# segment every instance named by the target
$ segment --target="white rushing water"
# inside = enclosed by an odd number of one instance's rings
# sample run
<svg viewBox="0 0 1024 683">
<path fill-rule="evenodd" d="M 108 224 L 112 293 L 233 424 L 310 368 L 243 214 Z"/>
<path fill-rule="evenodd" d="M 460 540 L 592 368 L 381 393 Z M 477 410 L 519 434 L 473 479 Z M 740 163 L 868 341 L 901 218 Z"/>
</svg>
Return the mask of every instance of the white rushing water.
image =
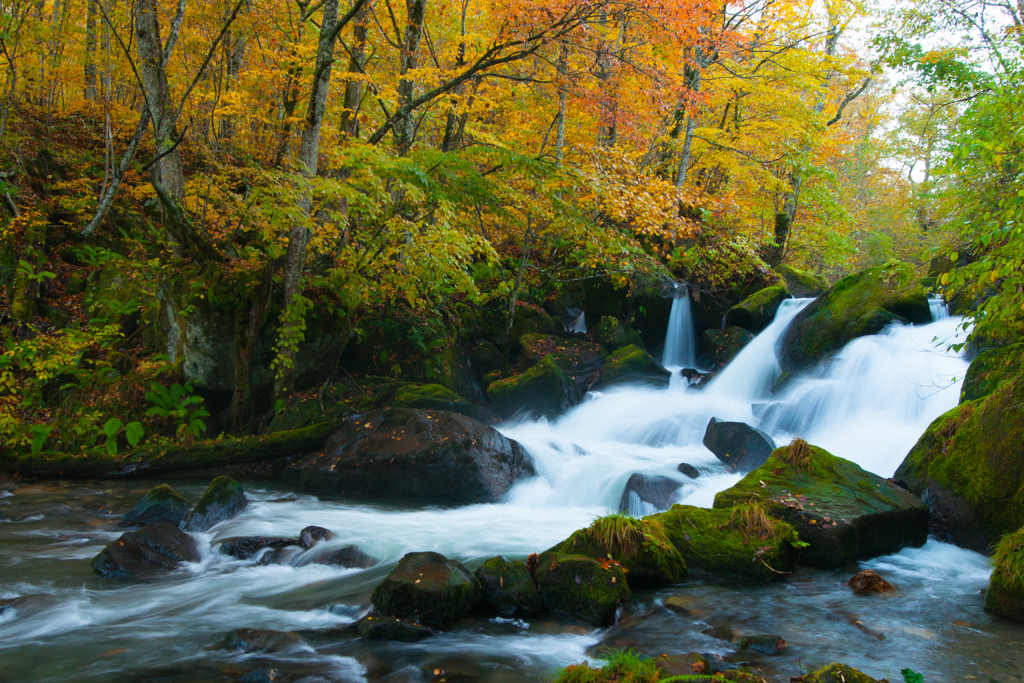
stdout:
<svg viewBox="0 0 1024 683">
<path fill-rule="evenodd" d="M 667 368 L 696 368 L 696 341 L 695 328 L 692 310 L 692 304 L 688 287 L 680 286 L 672 304 L 661 363 Z"/>
</svg>

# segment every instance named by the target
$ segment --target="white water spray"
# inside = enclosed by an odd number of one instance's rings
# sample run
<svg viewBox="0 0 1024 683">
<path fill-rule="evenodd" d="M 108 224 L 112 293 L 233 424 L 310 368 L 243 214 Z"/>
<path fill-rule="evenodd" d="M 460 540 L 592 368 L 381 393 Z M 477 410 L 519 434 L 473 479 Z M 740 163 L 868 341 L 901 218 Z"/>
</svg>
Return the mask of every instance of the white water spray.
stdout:
<svg viewBox="0 0 1024 683">
<path fill-rule="evenodd" d="M 688 287 L 681 285 L 672 304 L 662 359 L 662 364 L 667 368 L 696 368 L 696 342 L 691 300 Z"/>
</svg>

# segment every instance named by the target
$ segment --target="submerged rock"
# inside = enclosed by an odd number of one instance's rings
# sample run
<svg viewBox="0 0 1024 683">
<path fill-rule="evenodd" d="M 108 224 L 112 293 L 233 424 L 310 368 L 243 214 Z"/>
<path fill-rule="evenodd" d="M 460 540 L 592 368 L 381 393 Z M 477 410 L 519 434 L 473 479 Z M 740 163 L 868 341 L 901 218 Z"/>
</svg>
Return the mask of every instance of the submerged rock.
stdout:
<svg viewBox="0 0 1024 683">
<path fill-rule="evenodd" d="M 417 642 L 433 635 L 433 630 L 417 622 L 390 616 L 379 615 L 374 613 L 369 615 L 357 622 L 356 627 L 361 637 L 366 640 L 378 640 L 402 642 Z"/>
<path fill-rule="evenodd" d="M 695 467 L 687 463 L 680 463 L 676 470 L 692 479 L 695 479 L 701 476 L 701 471 Z"/>
<path fill-rule="evenodd" d="M 379 560 L 365 553 L 358 547 L 354 545 L 345 545 L 347 546 L 333 547 L 329 546 L 312 549 L 303 554 L 298 564 L 316 564 L 340 566 L 348 568 L 369 568 L 379 564 Z"/>
<path fill-rule="evenodd" d="M 860 593 L 890 593 L 895 592 L 895 588 L 887 581 L 877 573 L 872 570 L 863 570 L 850 579 L 846 584 L 854 591 Z"/>
<path fill-rule="evenodd" d="M 634 473 L 629 478 L 619 502 L 619 510 L 623 512 L 630 512 L 634 497 L 640 501 L 650 504 L 657 510 L 665 510 L 671 507 L 676 493 L 683 485 L 677 480 L 666 476 L 648 475 Z"/>
<path fill-rule="evenodd" d="M 304 640 L 295 632 L 264 629 L 243 628 L 234 630 L 225 635 L 223 642 L 224 649 L 249 653 L 257 652 L 266 653 L 274 653 L 293 649 L 305 646 Z"/>
<path fill-rule="evenodd" d="M 228 476 L 219 476 L 213 480 L 185 522 L 184 529 L 193 532 L 203 532 L 221 522 L 236 516 L 246 508 L 248 503 L 241 485 Z"/>
<path fill-rule="evenodd" d="M 91 566 L 96 573 L 106 578 L 134 578 L 177 568 L 182 562 L 198 562 L 201 558 L 197 544 L 191 536 L 170 523 L 160 522 L 123 535 L 106 546 L 92 561 Z"/>
<path fill-rule="evenodd" d="M 542 610 L 540 594 L 525 563 L 517 560 L 509 561 L 499 555 L 487 561 L 477 569 L 474 575 L 481 585 L 485 602 L 500 615 L 504 617 L 533 614 Z"/>
<path fill-rule="evenodd" d="M 792 296 L 785 284 L 777 284 L 763 289 L 753 294 L 726 312 L 724 319 L 726 327 L 740 327 L 752 333 L 758 333 L 770 324 L 782 302 Z"/>
<path fill-rule="evenodd" d="M 156 487 L 149 491 L 121 520 L 118 524 L 119 528 L 139 527 L 160 522 L 166 522 L 176 526 L 181 524 L 188 512 L 189 502 L 165 483 Z"/>
<path fill-rule="evenodd" d="M 753 651 L 769 655 L 776 655 L 781 654 L 788 649 L 788 645 L 782 637 L 777 635 L 758 635 L 743 637 L 739 642 L 739 651 Z"/>
<path fill-rule="evenodd" d="M 995 547 L 992 558 L 993 569 L 989 587 L 985 594 L 984 610 L 988 612 L 1024 623 L 1024 526 L 1017 531 L 1004 537 Z"/>
<path fill-rule="evenodd" d="M 716 457 L 735 471 L 748 472 L 763 465 L 777 446 L 770 436 L 744 423 L 722 421 L 712 417 L 707 426 L 702 442 Z"/>
<path fill-rule="evenodd" d="M 490 427 L 463 415 L 440 411 L 420 411 L 392 408 L 348 415 L 323 452 L 298 460 L 285 470 L 285 479 L 300 482 L 306 489 L 387 500 L 411 499 L 449 504 L 496 502 L 518 479 L 535 474 L 532 462 L 521 446 Z"/>
<path fill-rule="evenodd" d="M 714 505 L 716 509 L 729 508 L 745 501 L 757 500 L 767 514 L 792 524 L 799 533 L 801 541 L 810 544 L 800 552 L 800 564 L 834 569 L 848 562 L 894 553 L 906 546 L 920 547 L 927 539 L 928 508 L 925 504 L 905 490 L 847 460 L 832 455 L 822 449 L 797 439 L 788 446 L 776 449 L 765 464 L 751 472 L 733 487 L 716 495 Z"/>
<path fill-rule="evenodd" d="M 481 586 L 475 577 L 460 563 L 433 552 L 408 553 L 399 562 L 395 569 L 374 589 L 371 598 L 375 610 L 382 615 L 414 620 L 431 626 L 444 627 L 469 613 L 479 604 L 483 596 Z"/>
<path fill-rule="evenodd" d="M 48 594 L 34 594 L 5 599 L 0 599 L 0 617 L 4 617 L 11 618 L 12 613 L 18 617 L 25 617 L 44 609 L 58 604 L 59 602 L 55 595 Z"/>
<path fill-rule="evenodd" d="M 328 541 L 334 538 L 335 534 L 331 531 L 325 528 L 316 526 L 307 526 L 301 530 L 298 539 L 298 545 L 305 550 L 312 548 L 315 544 L 321 541 Z"/>
<path fill-rule="evenodd" d="M 550 418 L 558 416 L 576 404 L 581 397 L 579 385 L 548 355 L 523 373 L 493 381 L 488 385 L 486 393 L 491 404 L 499 415 L 507 418 L 523 411 Z"/>
<path fill-rule="evenodd" d="M 238 679 L 238 683 L 276 683 L 282 680 L 282 675 L 277 669 L 271 668 L 261 668 L 250 671 L 241 678 Z"/>
<path fill-rule="evenodd" d="M 221 553 L 243 560 L 252 558 L 266 548 L 277 549 L 298 545 L 294 538 L 271 537 L 251 536 L 249 537 L 231 537 L 220 542 L 218 549 Z"/>
<path fill-rule="evenodd" d="M 720 330 L 710 329 L 704 331 L 703 336 L 706 347 L 712 352 L 717 368 L 724 368 L 732 359 L 736 357 L 743 348 L 753 340 L 755 335 L 746 329 L 738 326 L 731 326 Z"/>
<path fill-rule="evenodd" d="M 628 345 L 617 350 L 606 359 L 601 381 L 604 386 L 622 383 L 633 382 L 667 384 L 672 374 L 663 367 L 647 352 L 635 345 Z"/>
<path fill-rule="evenodd" d="M 631 593 L 626 581 L 626 576 L 621 567 L 580 555 L 547 552 L 540 555 L 535 574 L 544 607 L 557 616 L 578 619 L 594 626 L 604 626 L 613 622 L 619 605 L 630 597 Z"/>
</svg>

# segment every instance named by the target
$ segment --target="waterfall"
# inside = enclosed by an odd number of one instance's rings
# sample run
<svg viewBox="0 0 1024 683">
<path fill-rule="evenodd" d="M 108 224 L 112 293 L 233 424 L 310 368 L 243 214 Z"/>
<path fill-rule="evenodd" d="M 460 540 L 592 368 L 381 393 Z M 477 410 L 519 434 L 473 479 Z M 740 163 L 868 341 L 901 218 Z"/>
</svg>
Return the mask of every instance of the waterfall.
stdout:
<svg viewBox="0 0 1024 683">
<path fill-rule="evenodd" d="M 949 315 L 948 307 L 945 301 L 942 297 L 928 297 L 929 304 L 932 320 L 934 322 L 947 319 Z"/>
<path fill-rule="evenodd" d="M 680 286 L 672 305 L 662 360 L 662 364 L 668 368 L 696 368 L 696 343 L 691 301 L 688 287 Z"/>
</svg>

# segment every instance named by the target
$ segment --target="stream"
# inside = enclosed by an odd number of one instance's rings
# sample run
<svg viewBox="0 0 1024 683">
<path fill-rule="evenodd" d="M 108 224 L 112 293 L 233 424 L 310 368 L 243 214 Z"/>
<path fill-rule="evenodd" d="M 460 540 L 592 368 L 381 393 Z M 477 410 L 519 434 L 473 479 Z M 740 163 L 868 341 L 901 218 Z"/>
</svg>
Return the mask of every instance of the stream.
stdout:
<svg viewBox="0 0 1024 683">
<path fill-rule="evenodd" d="M 682 484 L 676 502 L 710 507 L 715 494 L 738 481 L 700 442 L 710 417 L 747 422 L 769 433 L 781 445 L 798 435 L 881 476 L 891 476 L 930 421 L 956 405 L 967 362 L 945 347 L 958 336 L 961 319 L 945 317 L 935 308 L 936 322 L 920 326 L 890 326 L 881 334 L 852 341 L 824 367 L 771 390 L 780 373 L 775 349 L 788 324 L 809 300 L 784 301 L 773 322 L 703 389 L 691 389 L 678 373 L 668 388 L 633 385 L 591 392 L 583 403 L 557 420 L 507 422 L 498 429 L 527 448 L 540 475 L 516 485 L 501 503 L 447 509 L 358 504 L 308 494 L 280 482 L 242 481 L 251 504 L 243 514 L 197 536 L 207 546 L 203 561 L 152 581 L 111 581 L 94 575 L 88 561 L 120 534 L 116 522 L 152 485 L 168 483 L 193 502 L 202 495 L 210 476 L 155 481 L 0 483 L 0 510 L 10 519 L 0 523 L 0 598 L 43 593 L 54 597 L 20 613 L 0 615 L 0 681 L 232 681 L 258 666 L 274 665 L 297 681 L 430 681 L 442 669 L 448 681 L 502 683 L 544 680 L 560 667 L 595 656 L 597 646 L 632 647 L 651 655 L 701 651 L 726 666 L 753 661 L 783 680 L 832 661 L 843 661 L 881 679 L 908 667 L 925 674 L 925 681 L 1024 681 L 1024 626 L 985 615 L 980 591 L 987 586 L 989 569 L 984 556 L 937 541 L 834 571 L 804 569 L 768 587 L 698 577 L 670 588 L 636 592 L 615 627 L 591 631 L 543 617 L 526 621 L 472 617 L 418 644 L 367 642 L 330 633 L 365 614 L 371 590 L 406 552 L 432 550 L 459 560 L 472 569 L 495 554 L 520 559 L 558 543 L 596 517 L 617 509 L 627 478 L 636 472 L 677 478 Z M 355 544 L 382 563 L 366 571 L 313 564 L 258 566 L 208 551 L 218 539 L 243 535 L 296 536 L 303 527 L 316 524 L 335 531 L 337 545 Z M 308 631 L 305 644 L 271 654 L 243 654 L 214 649 L 228 631 L 245 627 Z M 665 360 L 693 358 L 689 305 L 673 306 Z M 856 596 L 843 583 L 860 568 L 874 568 L 899 588 L 893 596 Z M 780 634 L 791 647 L 780 657 L 736 652 L 740 636 Z M 675 469 L 685 461 L 703 473 L 692 480 Z"/>
</svg>

